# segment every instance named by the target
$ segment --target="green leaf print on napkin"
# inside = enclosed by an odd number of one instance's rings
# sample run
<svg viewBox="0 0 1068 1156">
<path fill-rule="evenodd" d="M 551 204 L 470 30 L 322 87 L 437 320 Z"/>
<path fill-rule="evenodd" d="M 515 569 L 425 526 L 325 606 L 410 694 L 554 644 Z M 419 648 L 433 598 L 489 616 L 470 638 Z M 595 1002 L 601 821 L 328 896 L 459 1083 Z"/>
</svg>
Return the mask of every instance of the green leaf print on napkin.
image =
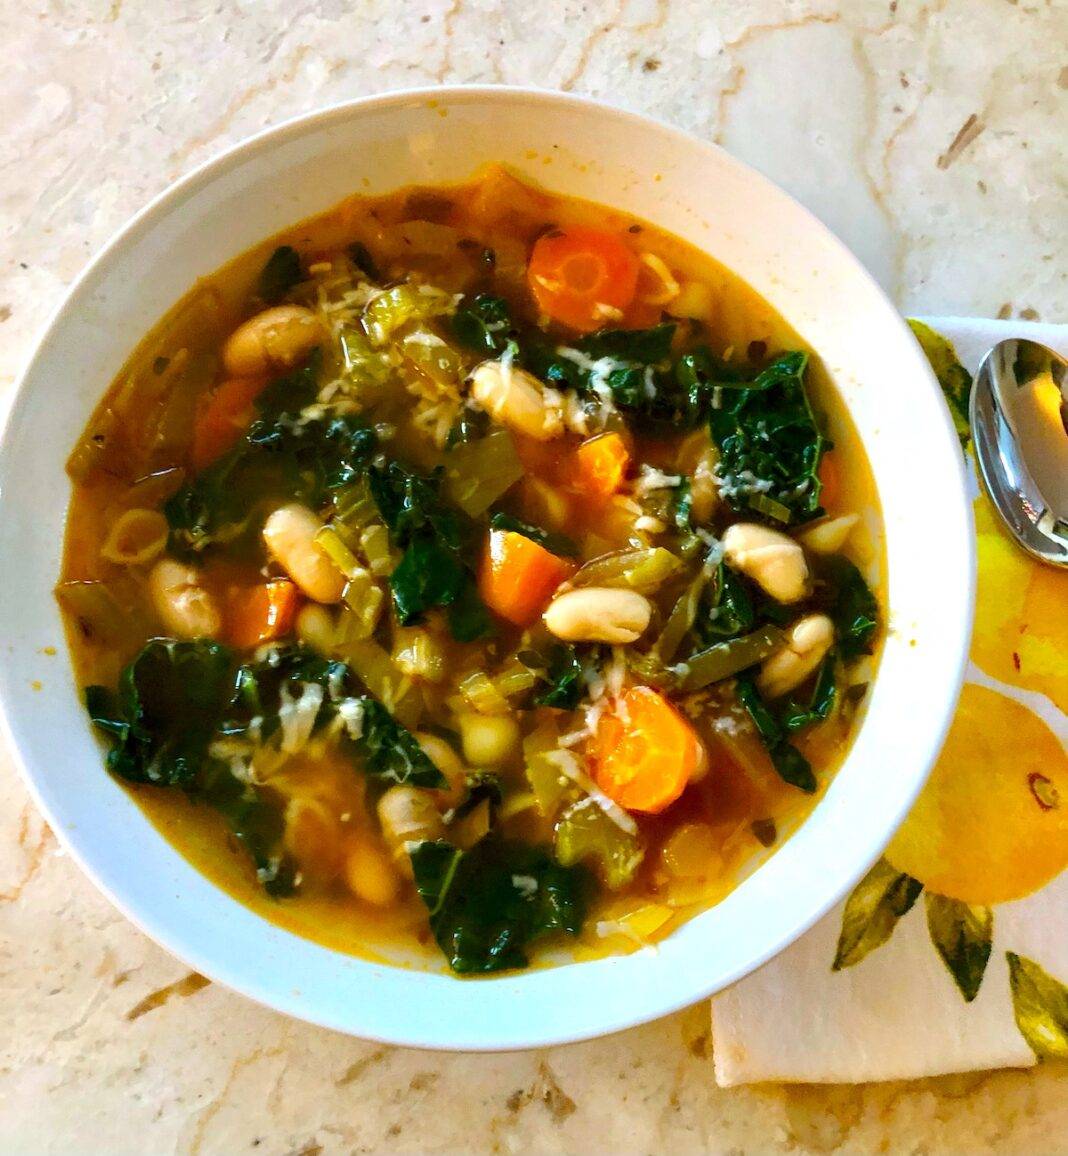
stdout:
<svg viewBox="0 0 1068 1156">
<path fill-rule="evenodd" d="M 855 965 L 890 938 L 899 918 L 909 911 L 922 891 L 922 884 L 909 876 L 896 870 L 884 859 L 880 859 L 856 887 L 846 902 L 833 970 L 837 971 Z"/>
<path fill-rule="evenodd" d="M 970 1003 L 978 993 L 992 948 L 993 912 L 989 907 L 969 905 L 928 891 L 925 895 L 927 921 L 930 937 L 965 1000 Z"/>
<path fill-rule="evenodd" d="M 1068 1059 L 1068 988 L 1045 972 L 1036 962 L 1011 952 L 1007 952 L 1014 1012 L 1017 1025 L 1024 1038 L 1039 1059 L 1051 1058 Z"/>
</svg>

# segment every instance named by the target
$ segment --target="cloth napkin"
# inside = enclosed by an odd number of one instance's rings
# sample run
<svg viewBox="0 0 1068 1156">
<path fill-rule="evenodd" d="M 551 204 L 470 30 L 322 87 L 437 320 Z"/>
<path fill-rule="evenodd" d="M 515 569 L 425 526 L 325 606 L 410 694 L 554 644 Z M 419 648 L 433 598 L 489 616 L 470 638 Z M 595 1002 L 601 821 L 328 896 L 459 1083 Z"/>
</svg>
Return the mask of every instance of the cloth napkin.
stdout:
<svg viewBox="0 0 1068 1156">
<path fill-rule="evenodd" d="M 1005 952 L 1010 951 L 1037 961 L 1051 975 L 1068 981 L 1068 876 L 1066 872 L 1033 895 L 994 907 L 994 947 L 978 994 L 971 1004 L 964 1001 L 930 939 L 922 901 L 900 919 L 889 941 L 854 966 L 837 972 L 831 969 L 842 924 L 843 903 L 783 953 L 712 1000 L 715 1075 L 721 1087 L 764 1081 L 830 1083 L 906 1079 L 1003 1067 L 1031 1067 L 1037 1059 L 1016 1025 Z M 933 317 L 926 323 L 953 343 L 962 362 L 972 373 L 989 347 L 1008 337 L 1029 337 L 1068 356 L 1068 326 Z M 1048 700 L 1024 693 L 1018 697 L 1032 705 L 1063 743 L 1068 744 L 1068 717 Z M 966 679 L 982 684 L 991 681 L 973 661 Z"/>
</svg>

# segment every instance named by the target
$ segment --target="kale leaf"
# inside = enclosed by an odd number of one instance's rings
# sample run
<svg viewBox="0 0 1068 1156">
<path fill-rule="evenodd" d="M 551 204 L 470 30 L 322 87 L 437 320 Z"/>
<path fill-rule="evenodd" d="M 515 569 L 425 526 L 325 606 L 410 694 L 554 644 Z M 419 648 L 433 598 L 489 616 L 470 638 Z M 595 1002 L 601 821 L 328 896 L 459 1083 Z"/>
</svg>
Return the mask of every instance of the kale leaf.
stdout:
<svg viewBox="0 0 1068 1156">
<path fill-rule="evenodd" d="M 312 506 L 321 505 L 328 490 L 350 483 L 363 469 L 377 447 L 377 436 L 358 415 L 326 416 L 310 421 L 299 421 L 299 410 L 316 399 L 319 359 L 313 355 L 307 365 L 270 383 L 256 401 L 257 418 L 238 444 L 195 477 L 165 504 L 164 511 L 171 529 L 170 545 L 173 552 L 182 556 L 195 555 L 212 546 L 253 538 L 269 510 L 286 501 L 301 501 Z"/>
<path fill-rule="evenodd" d="M 431 929 L 451 967 L 457 974 L 486 973 L 525 967 L 528 962 L 526 946 L 556 930 L 577 935 L 585 918 L 585 876 L 581 868 L 560 866 L 546 849 L 490 836 L 465 853 L 443 841 L 419 843 L 410 853 L 417 890 L 427 907 Z"/>
<path fill-rule="evenodd" d="M 268 894 L 276 898 L 288 896 L 296 890 L 296 865 L 284 847 L 284 811 L 281 803 L 235 777 L 224 763 L 215 759 L 209 759 L 189 792 L 191 798 L 205 802 L 221 814 L 235 838 L 247 851 L 255 869 L 258 880 Z"/>
<path fill-rule="evenodd" d="M 372 282 L 378 282 L 382 280 L 380 272 L 367 246 L 361 242 L 357 241 L 350 244 L 347 248 L 348 255 L 353 264 Z"/>
<path fill-rule="evenodd" d="M 367 474 L 370 491 L 395 545 L 406 551 L 389 580 L 397 618 L 403 625 L 418 620 L 425 611 L 435 607 L 447 607 L 450 630 L 459 641 L 470 641 L 489 632 L 493 624 L 478 594 L 473 573 L 463 558 L 461 525 L 457 513 L 444 504 L 440 492 L 444 473 L 439 469 L 429 476 L 417 475 L 395 461 L 384 467 L 372 466 Z"/>
<path fill-rule="evenodd" d="M 493 357 L 502 354 L 510 344 L 513 327 L 509 306 L 503 298 L 488 294 L 480 294 L 472 298 L 465 298 L 459 305 L 452 319 L 453 333 L 462 344 L 484 356 Z"/>
<path fill-rule="evenodd" d="M 756 617 L 752 599 L 744 581 L 738 573 L 721 561 L 704 591 L 699 612 L 694 623 L 694 632 L 705 647 L 721 640 L 748 633 L 755 627 Z"/>
<path fill-rule="evenodd" d="M 182 641 L 151 639 L 121 674 L 117 695 L 98 685 L 86 688 L 86 706 L 94 724 L 110 736 L 113 744 L 107 756 L 107 769 L 127 781 L 168 786 L 191 784 L 201 766 L 221 714 L 230 698 L 232 665 L 229 649 L 208 640 Z"/>
<path fill-rule="evenodd" d="M 818 576 L 817 601 L 825 608 L 835 624 L 838 651 L 845 660 L 872 653 L 874 636 L 878 626 L 878 602 L 858 569 L 852 562 L 840 555 L 833 555 L 821 560 Z"/>
<path fill-rule="evenodd" d="M 294 646 L 277 649 L 259 662 L 247 663 L 238 670 L 228 716 L 219 730 L 226 735 L 246 734 L 255 719 L 261 741 L 267 741 L 278 732 L 283 704 L 301 698 L 305 684 L 319 685 L 324 691 L 313 729 L 317 729 L 335 719 L 342 701 L 359 702 L 360 723 L 358 736 L 349 740 L 362 756 L 361 770 L 372 777 L 400 784 L 437 788 L 447 785 L 444 777 L 410 732 L 394 719 L 380 702 L 361 691 L 359 681 L 346 663 L 326 658 L 306 647 Z"/>
<path fill-rule="evenodd" d="M 739 676 L 736 681 L 736 692 L 739 700 L 749 714 L 779 776 L 786 782 L 807 793 L 814 793 L 817 788 L 817 781 L 808 760 L 786 739 L 783 729 L 763 700 L 752 678 L 748 676 Z"/>
<path fill-rule="evenodd" d="M 596 392 L 595 383 L 603 382 L 620 408 L 663 420 L 679 419 L 677 400 L 671 373 L 662 372 L 669 360 L 676 326 L 671 322 L 642 330 L 601 330 L 579 339 L 565 353 L 545 343 L 543 338 L 520 339 L 520 357 L 525 368 L 554 387 L 574 389 L 581 393 Z M 607 372 L 595 376 L 594 364 L 602 361 Z"/>
<path fill-rule="evenodd" d="M 836 698 L 836 689 L 835 674 L 836 656 L 833 650 L 826 655 L 819 668 L 809 704 L 805 706 L 798 703 L 792 698 L 788 699 L 782 714 L 782 724 L 788 733 L 793 733 L 807 726 L 828 719 Z"/>
<path fill-rule="evenodd" d="M 299 254 L 290 246 L 286 245 L 276 248 L 260 273 L 257 285 L 257 292 L 262 301 L 270 306 L 280 302 L 293 287 L 301 281 L 303 276 Z"/>
<path fill-rule="evenodd" d="M 562 644 L 553 644 L 546 655 L 523 651 L 519 655 L 520 660 L 532 670 L 545 687 L 534 695 L 534 705 L 574 711 L 586 687 L 586 677 L 584 668 L 574 645 Z"/>
<path fill-rule="evenodd" d="M 735 510 L 757 509 L 781 521 L 792 523 L 808 521 L 823 512 L 818 500 L 821 487 L 817 474 L 825 443 L 817 427 L 803 383 L 809 356 L 803 352 L 784 353 L 749 383 L 726 382 L 714 383 L 718 392 L 709 411 L 710 434 L 721 455 L 717 470 L 724 482 L 720 492 Z"/>
<path fill-rule="evenodd" d="M 565 535 L 544 530 L 503 512 L 497 512 L 492 515 L 490 523 L 491 528 L 516 533 L 531 540 L 550 552 L 562 557 L 577 557 L 579 553 L 578 547 L 573 540 Z"/>
</svg>

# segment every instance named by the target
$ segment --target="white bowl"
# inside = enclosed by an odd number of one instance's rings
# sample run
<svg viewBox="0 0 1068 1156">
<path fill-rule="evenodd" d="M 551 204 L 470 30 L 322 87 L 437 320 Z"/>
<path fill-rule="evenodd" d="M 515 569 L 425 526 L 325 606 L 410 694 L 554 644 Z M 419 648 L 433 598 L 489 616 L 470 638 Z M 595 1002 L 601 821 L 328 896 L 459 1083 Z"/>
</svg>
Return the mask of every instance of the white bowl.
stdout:
<svg viewBox="0 0 1068 1156">
<path fill-rule="evenodd" d="M 0 454 L 0 551 L 5 579 L 0 628 L 5 647 L 0 683 L 4 729 L 31 790 L 58 836 L 93 881 L 147 934 L 202 973 L 281 1011 L 363 1037 L 430 1048 L 503 1049 L 539 1046 L 601 1035 L 658 1017 L 720 990 L 786 947 L 843 896 L 876 857 L 908 810 L 939 750 L 957 695 L 972 622 L 973 546 L 959 447 L 933 375 L 899 315 L 853 256 L 798 204 L 726 153 L 658 123 L 575 97 L 501 87 L 402 92 L 336 106 L 265 132 L 205 165 L 152 202 L 93 262 L 58 309 L 26 371 Z M 410 182 L 459 180 L 487 161 L 504 161 L 558 191 L 611 203 L 663 226 L 712 254 L 747 280 L 811 343 L 827 364 L 866 444 L 882 501 L 889 566 L 889 632 L 860 733 L 828 792 L 802 828 L 718 906 L 685 924 L 654 951 L 476 981 L 368 963 L 318 946 L 272 926 L 215 888 L 165 842 L 106 771 L 69 668 L 61 620 L 51 593 L 58 574 L 69 486 L 63 463 L 98 400 L 140 338 L 202 275 L 292 223 L 326 209 L 354 191 L 385 191 Z"/>
</svg>

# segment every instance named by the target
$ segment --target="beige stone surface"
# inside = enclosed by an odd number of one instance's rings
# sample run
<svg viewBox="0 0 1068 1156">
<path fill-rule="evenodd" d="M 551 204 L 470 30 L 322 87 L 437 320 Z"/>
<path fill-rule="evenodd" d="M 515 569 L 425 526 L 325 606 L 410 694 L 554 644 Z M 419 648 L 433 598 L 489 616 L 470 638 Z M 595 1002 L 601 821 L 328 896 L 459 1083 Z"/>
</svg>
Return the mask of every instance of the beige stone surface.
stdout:
<svg viewBox="0 0 1068 1156">
<path fill-rule="evenodd" d="M 128 1 L 0 2 L 0 410 L 47 314 L 92 253 L 149 197 L 221 147 L 292 115 L 358 94 L 443 81 L 535 84 L 584 92 L 661 117 L 721 143 L 783 184 L 841 233 L 907 311 L 1068 319 L 1067 259 L 1068 4 L 1060 0 L 545 0 L 538 6 L 511 0 Z M 5 758 L 0 761 L 0 1147 L 6 1153 L 327 1153 L 411 1151 L 596 1152 L 1068 1152 L 1068 1081 L 1058 1068 L 898 1085 L 718 1090 L 713 1084 L 707 1005 L 610 1039 L 542 1052 L 493 1057 L 436 1055 L 374 1046 L 290 1021 L 191 975 L 115 913 L 60 852 Z"/>
</svg>

